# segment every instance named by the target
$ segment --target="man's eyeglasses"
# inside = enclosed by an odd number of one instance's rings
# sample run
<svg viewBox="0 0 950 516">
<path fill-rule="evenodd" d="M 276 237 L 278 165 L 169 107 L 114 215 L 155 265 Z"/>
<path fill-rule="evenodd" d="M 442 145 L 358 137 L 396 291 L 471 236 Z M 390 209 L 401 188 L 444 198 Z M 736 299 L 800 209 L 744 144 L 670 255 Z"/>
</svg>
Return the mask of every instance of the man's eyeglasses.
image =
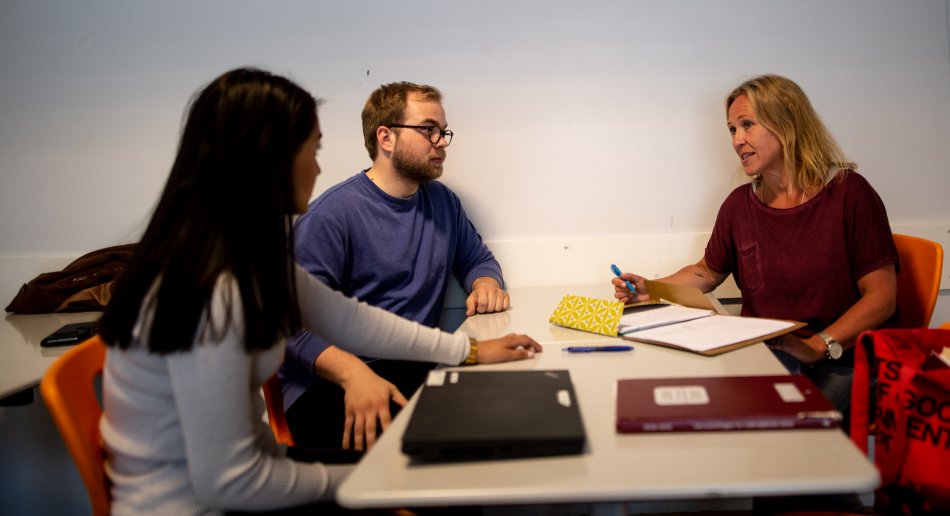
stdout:
<svg viewBox="0 0 950 516">
<path fill-rule="evenodd" d="M 431 143 L 434 144 L 438 144 L 439 140 L 444 138 L 447 146 L 450 144 L 454 135 L 453 131 L 449 130 L 444 130 L 437 126 L 433 125 L 411 125 L 391 124 L 386 127 L 393 128 L 408 128 L 425 130 Z"/>
</svg>

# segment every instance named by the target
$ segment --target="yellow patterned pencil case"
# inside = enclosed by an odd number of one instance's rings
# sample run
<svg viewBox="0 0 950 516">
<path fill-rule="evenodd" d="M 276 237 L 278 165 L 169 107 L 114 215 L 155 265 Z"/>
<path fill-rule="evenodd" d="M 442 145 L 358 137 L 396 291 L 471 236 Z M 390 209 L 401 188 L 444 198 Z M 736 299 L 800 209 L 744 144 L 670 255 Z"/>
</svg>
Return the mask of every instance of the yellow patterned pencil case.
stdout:
<svg viewBox="0 0 950 516">
<path fill-rule="evenodd" d="M 610 336 L 617 336 L 621 316 L 625 305 L 621 301 L 600 299 L 574 295 L 565 295 L 548 321 L 554 324 L 578 330 Z"/>
</svg>

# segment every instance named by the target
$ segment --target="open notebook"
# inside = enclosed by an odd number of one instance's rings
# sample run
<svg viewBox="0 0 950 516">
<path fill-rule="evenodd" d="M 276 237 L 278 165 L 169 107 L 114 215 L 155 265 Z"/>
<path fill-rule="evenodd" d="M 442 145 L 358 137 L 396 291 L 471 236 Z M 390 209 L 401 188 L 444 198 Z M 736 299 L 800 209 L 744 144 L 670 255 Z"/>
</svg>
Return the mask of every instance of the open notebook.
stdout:
<svg viewBox="0 0 950 516">
<path fill-rule="evenodd" d="M 640 306 L 636 306 L 625 309 L 620 319 L 618 330 L 618 335 L 624 335 L 649 329 L 692 320 L 716 314 L 713 310 L 694 308 L 671 304 L 648 304 Z"/>
<path fill-rule="evenodd" d="M 618 334 L 626 339 L 666 346 L 707 355 L 716 355 L 788 333 L 806 325 L 800 322 L 775 319 L 727 315 L 726 311 L 711 294 L 705 294 L 696 288 L 647 280 L 647 284 L 652 300 L 625 307 L 618 328 Z"/>
<path fill-rule="evenodd" d="M 667 346 L 709 355 L 718 354 L 784 334 L 804 326 L 804 324 L 792 321 L 762 318 L 719 315 L 712 312 L 674 305 L 651 305 L 644 307 L 635 307 L 626 311 L 620 320 L 619 334 L 626 339 Z M 641 324 L 641 315 L 648 315 L 649 324 Z"/>
<path fill-rule="evenodd" d="M 578 330 L 660 345 L 707 355 L 716 355 L 783 335 L 805 326 L 802 322 L 762 318 L 730 316 L 712 295 L 703 293 L 698 288 L 651 281 L 646 281 L 652 299 L 625 306 L 618 301 L 565 295 L 549 320 L 554 324 Z"/>
</svg>

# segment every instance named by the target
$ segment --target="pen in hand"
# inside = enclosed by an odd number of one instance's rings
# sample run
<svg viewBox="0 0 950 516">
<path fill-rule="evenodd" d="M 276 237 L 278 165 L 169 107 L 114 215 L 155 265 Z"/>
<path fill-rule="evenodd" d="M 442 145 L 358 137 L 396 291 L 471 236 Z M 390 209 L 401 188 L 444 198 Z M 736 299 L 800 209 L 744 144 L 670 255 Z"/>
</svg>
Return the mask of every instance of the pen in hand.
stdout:
<svg viewBox="0 0 950 516">
<path fill-rule="evenodd" d="M 617 277 L 622 279 L 622 272 L 615 264 L 611 264 L 611 270 Z M 632 283 L 628 280 L 624 280 L 628 289 L 629 289 L 631 293 L 635 294 L 637 293 L 636 289 Z"/>
</svg>

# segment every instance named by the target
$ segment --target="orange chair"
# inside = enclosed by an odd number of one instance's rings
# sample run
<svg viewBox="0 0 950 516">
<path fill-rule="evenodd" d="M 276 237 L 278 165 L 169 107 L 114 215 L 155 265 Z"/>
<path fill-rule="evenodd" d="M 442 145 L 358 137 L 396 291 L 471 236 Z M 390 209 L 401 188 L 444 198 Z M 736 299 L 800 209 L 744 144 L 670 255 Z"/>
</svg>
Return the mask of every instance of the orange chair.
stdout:
<svg viewBox="0 0 950 516">
<path fill-rule="evenodd" d="M 897 276 L 897 299 L 898 315 L 897 328 L 928 328 L 936 304 L 941 280 L 943 260 L 943 250 L 939 243 L 912 236 L 894 234 L 893 238 L 898 251 L 901 271 Z"/>
<path fill-rule="evenodd" d="M 86 486 L 94 515 L 109 515 L 111 502 L 108 479 L 105 473 L 104 462 L 105 455 L 101 443 L 99 424 L 102 411 L 94 385 L 95 378 L 102 375 L 106 349 L 102 340 L 96 335 L 64 353 L 48 370 L 40 383 L 40 392 Z"/>
<path fill-rule="evenodd" d="M 939 330 L 940 329 L 950 330 L 950 321 L 946 322 L 945 322 L 939 326 Z"/>
<path fill-rule="evenodd" d="M 262 388 L 270 426 L 275 436 L 277 442 L 290 446 L 294 445 L 293 437 L 287 424 L 284 412 L 283 404 L 282 387 L 276 374 L 266 381 Z"/>
</svg>

